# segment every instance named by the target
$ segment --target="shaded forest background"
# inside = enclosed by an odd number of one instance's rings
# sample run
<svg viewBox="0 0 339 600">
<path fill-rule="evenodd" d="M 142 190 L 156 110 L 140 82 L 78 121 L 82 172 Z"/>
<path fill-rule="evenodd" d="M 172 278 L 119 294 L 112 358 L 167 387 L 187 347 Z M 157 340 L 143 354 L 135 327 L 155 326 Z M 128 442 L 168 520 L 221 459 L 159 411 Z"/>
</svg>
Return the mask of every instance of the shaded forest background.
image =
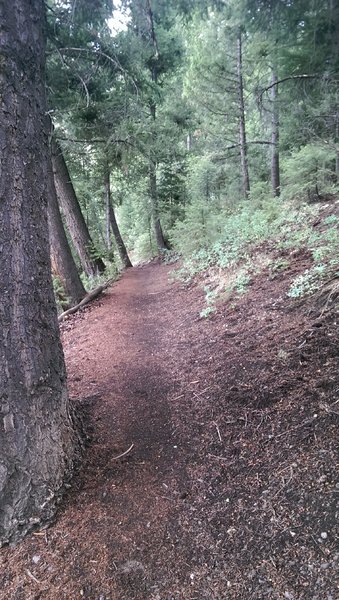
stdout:
<svg viewBox="0 0 339 600">
<path fill-rule="evenodd" d="M 331 198 L 336 190 L 339 169 L 338 146 L 339 117 L 338 102 L 339 8 L 332 0 L 321 2 L 303 0 L 180 1 L 123 0 L 112 16 L 112 2 L 103 0 L 74 2 L 48 2 L 49 42 L 47 55 L 49 112 L 53 123 L 54 181 L 68 239 L 84 288 L 93 287 L 106 267 L 105 278 L 120 269 L 160 254 L 167 260 L 184 257 L 184 278 L 213 265 L 223 268 L 241 263 L 236 286 L 246 286 L 253 270 L 247 245 L 271 239 L 282 245 L 307 244 L 313 253 L 314 265 L 298 290 L 311 289 L 337 268 L 334 248 L 337 243 L 336 216 L 330 216 L 329 231 L 315 234 L 307 225 L 317 212 L 316 202 Z M 74 291 L 69 274 L 53 259 L 56 293 L 63 306 L 82 298 L 86 290 Z M 79 247 L 79 221 L 73 228 L 67 202 L 70 180 L 89 235 Z M 124 20 L 124 27 L 113 30 L 118 18 Z"/>
</svg>

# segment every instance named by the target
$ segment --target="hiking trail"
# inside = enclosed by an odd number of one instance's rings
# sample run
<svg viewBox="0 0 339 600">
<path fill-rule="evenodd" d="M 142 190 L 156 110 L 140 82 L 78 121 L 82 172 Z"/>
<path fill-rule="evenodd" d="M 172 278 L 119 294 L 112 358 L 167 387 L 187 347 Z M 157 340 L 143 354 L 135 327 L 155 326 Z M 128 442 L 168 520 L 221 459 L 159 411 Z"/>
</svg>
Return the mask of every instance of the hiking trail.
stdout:
<svg viewBox="0 0 339 600">
<path fill-rule="evenodd" d="M 211 600 L 269 598 L 329 598 L 333 588 L 334 599 L 336 569 L 334 512 L 336 432 L 334 414 L 318 407 L 324 401 L 333 407 L 337 353 L 325 315 L 315 328 L 316 317 L 286 301 L 286 282 L 305 266 L 308 257 L 296 255 L 288 271 L 277 282 L 260 275 L 249 294 L 221 307 L 213 318 L 203 319 L 198 316 L 204 305 L 202 289 L 195 285 L 188 287 L 170 277 L 171 267 L 154 263 L 128 270 L 102 297 L 61 325 L 70 396 L 84 408 L 92 430 L 80 472 L 63 502 L 54 524 L 45 531 L 35 532 L 16 547 L 1 550 L 0 600 L 77 600 Z"/>
</svg>

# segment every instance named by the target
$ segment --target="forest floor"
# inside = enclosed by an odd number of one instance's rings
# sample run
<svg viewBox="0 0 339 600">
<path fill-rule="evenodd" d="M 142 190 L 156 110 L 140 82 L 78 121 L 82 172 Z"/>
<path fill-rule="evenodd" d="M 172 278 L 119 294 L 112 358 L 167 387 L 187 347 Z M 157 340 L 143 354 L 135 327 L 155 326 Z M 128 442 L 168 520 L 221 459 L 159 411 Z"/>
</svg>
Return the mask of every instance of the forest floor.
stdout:
<svg viewBox="0 0 339 600">
<path fill-rule="evenodd" d="M 14 548 L 0 550 L 0 599 L 10 600 L 188 600 L 295 599 L 334 600 L 338 597 L 338 531 L 335 519 L 338 514 L 339 486 L 337 482 L 338 454 L 338 331 L 335 327 L 333 286 L 306 301 L 288 299 L 286 291 L 293 278 L 307 267 L 310 258 L 302 251 L 289 254 L 289 267 L 274 278 L 266 270 L 252 283 L 249 293 L 218 305 L 217 312 L 209 318 L 199 318 L 205 303 L 201 281 L 187 286 L 169 276 L 173 267 L 155 263 L 129 270 L 97 301 L 61 325 L 71 398 L 82 406 L 90 427 L 90 439 L 81 469 L 63 503 L 54 524 L 44 531 L 35 532 Z M 116 458 L 132 446 L 126 456 Z"/>
</svg>

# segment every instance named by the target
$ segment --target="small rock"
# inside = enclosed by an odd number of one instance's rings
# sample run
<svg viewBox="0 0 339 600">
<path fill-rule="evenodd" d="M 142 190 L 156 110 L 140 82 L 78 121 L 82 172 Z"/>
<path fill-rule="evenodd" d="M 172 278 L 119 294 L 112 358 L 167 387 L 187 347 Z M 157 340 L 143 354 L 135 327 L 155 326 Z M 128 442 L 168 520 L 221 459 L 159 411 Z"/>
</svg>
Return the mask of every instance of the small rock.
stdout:
<svg viewBox="0 0 339 600">
<path fill-rule="evenodd" d="M 34 555 L 32 558 L 32 562 L 35 564 L 39 563 L 40 559 L 41 561 L 41 556 L 39 555 Z"/>
<path fill-rule="evenodd" d="M 328 535 L 327 536 L 327 532 L 321 532 L 320 536 L 321 536 L 322 539 L 327 539 Z"/>
<path fill-rule="evenodd" d="M 129 560 L 122 564 L 119 569 L 120 572 L 127 575 L 139 572 L 144 572 L 144 567 L 142 563 L 138 561 L 134 560 Z"/>
</svg>

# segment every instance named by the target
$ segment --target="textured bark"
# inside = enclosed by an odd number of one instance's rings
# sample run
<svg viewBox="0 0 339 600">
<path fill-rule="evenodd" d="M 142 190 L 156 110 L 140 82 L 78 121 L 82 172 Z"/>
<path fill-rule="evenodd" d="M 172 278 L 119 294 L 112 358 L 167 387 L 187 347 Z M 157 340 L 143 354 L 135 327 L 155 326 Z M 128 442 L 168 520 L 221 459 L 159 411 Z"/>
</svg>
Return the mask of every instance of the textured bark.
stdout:
<svg viewBox="0 0 339 600">
<path fill-rule="evenodd" d="M 164 238 L 160 219 L 158 203 L 157 183 L 156 168 L 157 166 L 155 161 L 151 157 L 149 165 L 149 171 L 150 193 L 151 204 L 152 222 L 155 235 L 156 239 L 157 247 L 160 254 L 163 251 L 167 248 Z"/>
<path fill-rule="evenodd" d="M 70 413 L 63 356 L 59 335 L 50 271 L 47 211 L 48 152 L 45 92 L 45 40 L 46 26 L 43 0 L 2 0 L 0 4 L 0 83 L 1 91 L 0 114 L 0 141 L 1 163 L 0 192 L 0 276 L 1 280 L 0 329 L 0 545 L 16 541 L 37 524 L 52 518 L 65 479 L 72 471 L 78 440 Z"/>
<path fill-rule="evenodd" d="M 111 197 L 110 180 L 110 176 L 109 169 L 110 168 L 106 167 L 105 172 L 105 179 L 104 183 L 106 196 L 106 204 L 108 212 L 109 222 L 110 226 L 112 230 L 118 251 L 121 261 L 125 268 L 129 268 L 133 266 L 131 262 L 129 257 L 116 220 L 115 214 L 112 203 Z"/>
<path fill-rule="evenodd" d="M 335 136 L 336 150 L 336 154 L 335 169 L 336 181 L 339 182 L 339 151 L 338 147 L 339 143 L 339 110 L 336 114 L 336 125 Z"/>
<path fill-rule="evenodd" d="M 152 140 L 149 163 L 149 181 L 152 219 L 152 223 L 157 245 L 158 253 L 161 254 L 167 247 L 163 234 L 160 218 L 158 199 L 157 174 L 157 164 L 156 153 L 157 135 L 155 126 L 156 124 L 156 102 L 150 101 L 150 113 L 152 121 Z M 153 47 L 153 55 L 150 70 L 152 83 L 157 84 L 158 80 L 158 69 L 157 64 L 159 57 L 159 50 L 157 40 L 155 33 L 153 13 L 150 0 L 146 0 L 147 17 L 151 42 Z"/>
<path fill-rule="evenodd" d="M 108 197 L 107 192 L 106 190 L 105 205 L 105 212 L 106 216 L 105 223 L 105 229 L 106 247 L 109 253 L 110 256 L 111 254 L 112 247 L 111 238 L 110 215 L 110 197 Z"/>
<path fill-rule="evenodd" d="M 278 98 L 278 91 L 277 76 L 275 70 L 272 73 L 272 86 L 271 91 L 272 111 L 271 134 L 271 141 L 272 145 L 271 156 L 271 178 L 272 188 L 274 196 L 279 197 L 280 195 L 280 176 L 279 153 L 279 121 Z"/>
<path fill-rule="evenodd" d="M 65 218 L 66 224 L 74 245 L 79 256 L 83 268 L 86 274 L 90 276 L 94 276 L 105 271 L 105 266 L 101 258 L 93 259 L 90 255 L 90 250 L 93 249 L 93 243 L 80 207 L 61 148 L 56 140 L 52 138 L 52 160 L 56 191 L 61 210 Z"/>
<path fill-rule="evenodd" d="M 237 38 L 237 71 L 238 91 L 239 113 L 239 142 L 240 148 L 241 168 L 244 194 L 247 197 L 250 191 L 250 186 L 247 151 L 246 130 L 245 109 L 243 87 L 242 62 L 242 32 L 239 30 Z"/>
<path fill-rule="evenodd" d="M 48 191 L 48 223 L 51 254 L 52 271 L 60 280 L 66 294 L 72 304 L 78 304 L 87 293 L 82 283 L 74 260 L 67 239 L 62 221 L 56 194 L 51 163 L 49 166 Z"/>
</svg>

